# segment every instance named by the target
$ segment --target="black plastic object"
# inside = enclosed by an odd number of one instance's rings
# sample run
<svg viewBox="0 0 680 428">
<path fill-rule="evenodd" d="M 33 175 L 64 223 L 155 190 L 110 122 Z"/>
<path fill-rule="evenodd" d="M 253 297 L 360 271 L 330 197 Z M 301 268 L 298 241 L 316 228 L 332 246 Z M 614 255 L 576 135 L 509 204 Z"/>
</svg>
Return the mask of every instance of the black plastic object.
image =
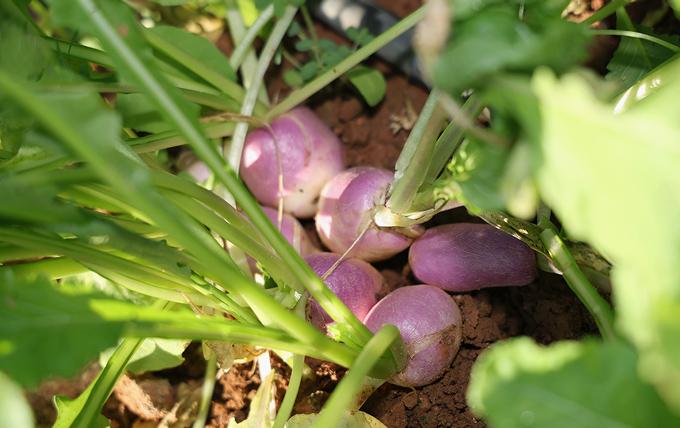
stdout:
<svg viewBox="0 0 680 428">
<path fill-rule="evenodd" d="M 390 28 L 399 21 L 399 18 L 382 7 L 368 0 L 314 0 L 309 5 L 314 16 L 334 30 L 344 34 L 351 26 L 359 30 L 366 28 L 374 36 L 378 36 Z M 401 35 L 377 52 L 377 56 L 397 67 L 409 77 L 422 83 L 426 84 L 423 78 L 421 66 L 412 49 L 413 30 L 411 29 Z"/>
</svg>

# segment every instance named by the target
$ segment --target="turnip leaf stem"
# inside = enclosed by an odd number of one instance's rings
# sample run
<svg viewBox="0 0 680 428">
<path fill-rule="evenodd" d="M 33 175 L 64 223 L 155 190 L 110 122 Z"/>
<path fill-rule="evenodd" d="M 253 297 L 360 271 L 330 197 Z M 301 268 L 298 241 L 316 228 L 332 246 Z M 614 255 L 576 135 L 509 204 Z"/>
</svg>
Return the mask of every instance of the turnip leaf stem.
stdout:
<svg viewBox="0 0 680 428">
<path fill-rule="evenodd" d="M 236 71 L 240 66 L 249 50 L 252 49 L 253 42 L 258 34 L 274 15 L 274 5 L 272 4 L 260 11 L 257 18 L 244 34 L 242 38 L 237 39 L 238 43 L 232 53 L 230 60 L 231 65 Z"/>
<path fill-rule="evenodd" d="M 430 94 L 417 119 L 395 165 L 395 176 L 386 205 L 395 213 L 401 213 L 407 211 L 412 204 L 429 168 L 437 139 L 443 119 L 442 113 L 438 106 L 441 92 L 437 89 L 433 89 Z"/>
<path fill-rule="evenodd" d="M 680 52 L 680 47 L 672 43 L 666 41 L 657 37 L 643 33 L 635 31 L 621 30 L 590 30 L 589 33 L 595 35 L 609 35 L 633 38 L 652 42 L 664 47 L 676 53 Z"/>
<path fill-rule="evenodd" d="M 89 395 L 71 426 L 73 428 L 88 428 L 94 426 L 94 420 L 101 411 L 106 401 L 113 391 L 116 384 L 125 372 L 127 365 L 144 340 L 144 338 L 125 338 L 119 345 L 111 356 L 102 370 L 91 384 L 89 388 Z M 169 302 L 162 300 L 158 300 L 150 307 L 155 310 L 162 310 L 167 306 Z"/>
<path fill-rule="evenodd" d="M 299 90 L 293 93 L 280 103 L 272 108 L 265 118 L 268 122 L 298 105 L 358 64 L 399 36 L 411 28 L 424 17 L 425 6 L 423 6 L 380 35 L 335 66 L 312 81 Z"/>
<path fill-rule="evenodd" d="M 606 4 L 598 10 L 589 17 L 579 24 L 588 27 L 595 23 L 604 19 L 613 14 L 620 8 L 631 2 L 631 0 L 613 0 Z"/>
<path fill-rule="evenodd" d="M 292 371 L 283 401 L 280 406 L 272 428 L 284 428 L 285 425 L 289 418 L 297 398 L 302 378 L 304 366 L 304 355 L 298 354 L 293 354 Z"/>
<path fill-rule="evenodd" d="M 298 9 L 296 6 L 287 5 L 283 15 L 277 22 L 269 36 L 261 52 L 256 69 L 254 73 L 253 79 L 244 96 L 240 113 L 244 116 L 250 116 L 255 106 L 258 92 L 271 61 Z M 228 157 L 229 165 L 238 176 L 241 160 L 243 146 L 248 129 L 248 122 L 240 122 L 236 126 L 229 150 Z"/>
<path fill-rule="evenodd" d="M 348 371 L 337 385 L 311 428 L 321 428 L 337 426 L 343 414 L 355 400 L 356 396 L 374 365 L 395 341 L 402 340 L 398 329 L 390 324 L 385 324 L 365 346 Z M 369 394 L 364 397 L 368 398 Z"/>
<path fill-rule="evenodd" d="M 581 271 L 578 266 L 575 260 L 561 239 L 552 229 L 548 228 L 543 231 L 540 236 L 545 246 L 549 252 L 553 262 L 557 268 L 563 272 L 563 276 L 570 287 L 579 298 L 589 311 L 595 320 L 601 335 L 604 339 L 610 341 L 618 339 L 618 336 L 614 329 L 614 313 L 610 305 L 600 296 Z"/>
</svg>

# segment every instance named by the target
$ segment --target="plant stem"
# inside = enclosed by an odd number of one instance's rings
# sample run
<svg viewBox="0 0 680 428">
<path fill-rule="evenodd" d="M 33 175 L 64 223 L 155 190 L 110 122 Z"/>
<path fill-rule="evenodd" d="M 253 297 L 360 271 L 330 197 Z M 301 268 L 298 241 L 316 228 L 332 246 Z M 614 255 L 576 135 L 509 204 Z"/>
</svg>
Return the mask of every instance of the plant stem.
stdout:
<svg viewBox="0 0 680 428">
<path fill-rule="evenodd" d="M 668 49 L 676 53 L 680 52 L 680 47 L 654 36 L 642 33 L 636 31 L 618 30 L 590 30 L 589 33 L 595 35 L 609 35 L 625 37 L 629 37 L 637 39 L 646 40 L 655 43 Z M 651 62 L 649 65 L 651 68 Z"/>
<path fill-rule="evenodd" d="M 372 368 L 393 343 L 401 337 L 398 329 L 390 324 L 385 324 L 365 346 L 348 371 L 337 385 L 311 428 L 323 428 L 337 426 L 345 411 L 354 402 L 353 407 L 360 407 L 356 396 Z M 368 398 L 369 394 L 362 397 L 364 400 Z"/>
<path fill-rule="evenodd" d="M 425 10 L 423 6 L 402 20 L 394 26 L 329 70 L 309 83 L 299 90 L 293 93 L 279 104 L 271 109 L 269 113 L 265 116 L 265 120 L 268 122 L 298 105 L 358 64 L 399 36 L 411 28 L 422 19 Z"/>
<path fill-rule="evenodd" d="M 541 239 L 548 251 L 556 267 L 563 272 L 563 276 L 570 287 L 579 298 L 589 311 L 595 320 L 601 335 L 605 340 L 612 341 L 619 338 L 614 329 L 614 314 L 611 307 L 597 292 L 580 270 L 572 255 L 557 234 L 551 229 L 546 229 L 540 235 Z"/>
<path fill-rule="evenodd" d="M 248 29 L 240 40 L 238 40 L 238 44 L 233 51 L 230 59 L 230 63 L 235 70 L 239 68 L 247 53 L 252 48 L 252 44 L 258 34 L 274 15 L 274 5 L 271 4 L 260 12 L 257 18 Z"/>
<path fill-rule="evenodd" d="M 304 367 L 304 355 L 294 353 L 292 367 L 292 371 L 284 398 L 281 404 L 272 428 L 283 428 L 290 417 L 293 408 L 296 401 L 300 386 Z"/>
<path fill-rule="evenodd" d="M 588 27 L 597 22 L 602 20 L 615 13 L 619 8 L 624 6 L 628 3 L 630 3 L 630 0 L 613 0 L 606 4 L 592 15 L 588 18 L 581 22 L 580 25 Z"/>
<path fill-rule="evenodd" d="M 261 52 L 259 61 L 253 77 L 253 83 L 249 86 L 245 95 L 240 113 L 244 116 L 251 116 L 256 101 L 258 92 L 270 63 L 273 57 L 297 11 L 297 7 L 287 5 L 284 14 L 274 27 Z M 238 175 L 241 161 L 243 146 L 248 129 L 248 122 L 241 122 L 236 125 L 228 156 L 228 162 L 234 172 Z"/>
<path fill-rule="evenodd" d="M 216 379 L 215 379 L 217 368 L 216 359 L 216 355 L 214 352 L 206 362 L 206 367 L 201 390 L 201 398 L 198 411 L 194 422 L 191 428 L 204 428 L 207 417 L 210 410 Z"/>
<path fill-rule="evenodd" d="M 386 205 L 395 213 L 401 213 L 406 211 L 410 208 L 425 177 L 432 159 L 432 155 L 443 118 L 441 111 L 436 115 L 441 92 L 435 88 L 430 94 L 420 113 L 395 165 L 396 170 L 394 179 Z"/>
<path fill-rule="evenodd" d="M 112 392 L 117 382 L 123 375 L 126 367 L 132 357 L 139 348 L 144 340 L 144 338 L 125 338 L 116 349 L 105 366 L 92 384 L 89 395 L 83 407 L 73 422 L 72 428 L 88 428 L 94 426 L 94 420 L 101 411 L 106 401 Z M 152 305 L 152 309 L 157 310 L 162 310 L 167 306 L 168 301 L 158 300 Z"/>
</svg>

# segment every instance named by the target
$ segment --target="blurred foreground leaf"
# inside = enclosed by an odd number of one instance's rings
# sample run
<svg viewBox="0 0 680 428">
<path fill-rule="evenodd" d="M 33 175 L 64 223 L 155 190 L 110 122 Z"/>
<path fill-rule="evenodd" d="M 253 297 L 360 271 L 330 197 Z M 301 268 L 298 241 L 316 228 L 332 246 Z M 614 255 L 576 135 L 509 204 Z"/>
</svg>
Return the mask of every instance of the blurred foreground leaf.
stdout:
<svg viewBox="0 0 680 428">
<path fill-rule="evenodd" d="M 533 84 L 543 118 L 541 139 L 535 142 L 536 157 L 543 160 L 536 177 L 540 195 L 551 206 L 572 238 L 590 243 L 613 262 L 612 280 L 617 325 L 636 347 L 640 355 L 639 371 L 643 379 L 653 382 L 665 400 L 680 414 L 680 269 L 680 177 L 680 123 L 676 100 L 680 98 L 680 83 L 677 79 L 626 112 L 615 115 L 612 107 L 597 100 L 589 83 L 580 76 L 568 74 L 559 80 L 549 71 L 541 70 L 534 76 Z M 673 61 L 667 71 L 678 76 L 680 61 Z"/>
<path fill-rule="evenodd" d="M 27 428 L 35 426 L 35 421 L 32 409 L 24 397 L 23 392 L 20 386 L 12 381 L 5 373 L 0 372 L 0 426 L 5 427 L 25 427 Z"/>
<path fill-rule="evenodd" d="M 680 419 L 669 411 L 652 386 L 641 381 L 636 374 L 637 356 L 633 348 L 623 343 L 605 343 L 594 340 L 576 342 L 562 341 L 547 347 L 538 345 L 526 337 L 521 337 L 493 345 L 479 358 L 473 369 L 468 394 L 468 402 L 474 412 L 485 417 L 490 426 L 508 428 L 529 426 L 539 428 L 648 428 L 678 426 Z"/>
</svg>

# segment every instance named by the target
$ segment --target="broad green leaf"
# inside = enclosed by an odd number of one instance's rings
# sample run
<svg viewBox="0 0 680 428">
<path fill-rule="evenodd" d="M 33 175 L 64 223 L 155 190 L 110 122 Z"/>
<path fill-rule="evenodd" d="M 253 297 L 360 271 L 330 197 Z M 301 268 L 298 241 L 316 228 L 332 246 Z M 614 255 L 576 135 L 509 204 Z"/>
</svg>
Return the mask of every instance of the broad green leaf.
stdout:
<svg viewBox="0 0 680 428">
<path fill-rule="evenodd" d="M 653 387 L 640 380 L 636 375 L 637 356 L 633 348 L 623 343 L 607 343 L 594 340 L 558 342 L 548 347 L 540 346 L 527 337 L 520 337 L 493 345 L 480 356 L 471 373 L 471 381 L 467 393 L 469 405 L 475 413 L 484 417 L 490 426 L 507 428 L 531 426 L 537 428 L 649 428 L 678 426 L 680 419 L 669 411 Z"/>
<path fill-rule="evenodd" d="M 0 353 L 0 366 L 12 374 L 13 378 L 23 385 L 31 386 L 50 375 L 72 376 L 100 351 L 115 345 L 123 329 L 123 321 L 109 321 L 102 314 L 93 310 L 91 306 L 95 302 L 106 303 L 108 299 L 102 294 L 80 295 L 72 294 L 56 288 L 44 278 L 38 278 L 34 281 L 16 280 L 6 270 L 0 280 L 0 294 L 3 298 L 0 302 L 0 335 L 3 344 Z"/>
<path fill-rule="evenodd" d="M 538 66 L 545 65 L 558 72 L 564 72 L 586 57 L 585 45 L 588 40 L 583 27 L 561 18 L 561 12 L 566 3 L 537 1 L 525 2 L 501 2 L 493 1 L 477 2 L 458 0 L 452 5 L 453 17 L 451 28 L 451 39 L 434 67 L 434 78 L 438 86 L 457 97 L 466 89 L 484 87 L 494 76 L 514 72 L 530 73 Z"/>
<path fill-rule="evenodd" d="M 345 410 L 344 417 L 336 425 L 337 428 L 388 428 L 376 418 L 362 411 L 355 411 Z M 285 428 L 311 428 L 318 417 L 318 414 L 297 414 L 290 418 L 288 422 L 286 423 Z"/>
<path fill-rule="evenodd" d="M 548 70 L 542 70 L 534 76 L 533 87 L 538 97 L 542 118 L 542 136 L 534 148 L 542 163 L 536 174 L 539 191 L 574 239 L 589 242 L 614 262 L 612 278 L 618 327 L 636 346 L 640 354 L 640 372 L 644 379 L 654 382 L 672 407 L 680 413 L 680 350 L 677 345 L 678 337 L 668 332 L 677 332 L 680 319 L 669 315 L 669 308 L 677 309 L 680 305 L 680 225 L 676 220 L 680 215 L 680 123 L 676 107 L 680 86 L 677 80 L 624 113 L 614 115 L 612 106 L 601 103 L 593 96 L 591 86 L 579 76 L 567 75 L 559 81 Z"/>
<path fill-rule="evenodd" d="M 0 426 L 5 427 L 16 427 L 29 428 L 35 426 L 35 420 L 32 409 L 25 398 L 21 387 L 17 384 L 4 373 L 0 371 Z M 0 353 L 2 353 L 2 344 L 0 341 Z"/>
<path fill-rule="evenodd" d="M 386 91 L 386 83 L 383 75 L 378 71 L 372 68 L 363 66 L 357 66 L 347 72 L 347 76 L 350 81 L 357 89 L 366 101 L 369 106 L 375 106 L 383 99 Z"/>
<path fill-rule="evenodd" d="M 115 108 L 121 115 L 124 126 L 138 132 L 158 133 L 171 130 L 173 129 L 172 125 L 167 122 L 157 111 L 154 106 L 150 103 L 145 95 L 141 94 L 117 94 Z"/>
<path fill-rule="evenodd" d="M 150 371 L 156 371 L 179 366 L 184 360 L 182 354 L 186 349 L 190 342 L 186 340 L 150 338 L 144 340 L 130 361 L 127 366 L 127 370 L 137 374 L 141 374 Z M 116 349 L 112 348 L 100 353 L 99 363 L 104 366 Z"/>
<path fill-rule="evenodd" d="M 213 44 L 205 38 L 188 32 L 177 27 L 165 26 L 159 26 L 148 29 L 149 30 L 171 42 L 178 48 L 190 54 L 199 60 L 206 66 L 221 73 L 232 81 L 238 80 L 236 74 L 227 57 Z"/>
<path fill-rule="evenodd" d="M 609 72 L 605 78 L 611 81 L 615 81 L 619 83 L 619 92 L 622 92 L 634 84 L 653 69 L 672 57 L 676 53 L 669 49 L 651 41 L 629 37 L 622 37 L 618 47 L 607 66 Z M 652 35 L 675 45 L 680 46 L 680 37 L 654 34 L 653 28 L 636 25 L 635 30 L 644 34 Z"/>
<path fill-rule="evenodd" d="M 447 168 L 450 174 L 448 178 L 439 182 L 455 194 L 457 199 L 465 205 L 472 212 L 476 212 L 499 209 L 505 209 L 500 193 L 500 182 L 509 153 L 508 151 L 474 139 L 468 139 L 459 147 Z"/>
<path fill-rule="evenodd" d="M 63 395 L 57 395 L 53 398 L 58 412 L 58 416 L 53 428 L 70 428 L 75 420 L 80 414 L 91 393 L 94 383 L 93 381 L 84 392 L 80 394 L 77 398 L 73 399 Z M 92 428 L 106 428 L 110 426 L 109 422 L 103 415 L 98 414 Z"/>
</svg>

